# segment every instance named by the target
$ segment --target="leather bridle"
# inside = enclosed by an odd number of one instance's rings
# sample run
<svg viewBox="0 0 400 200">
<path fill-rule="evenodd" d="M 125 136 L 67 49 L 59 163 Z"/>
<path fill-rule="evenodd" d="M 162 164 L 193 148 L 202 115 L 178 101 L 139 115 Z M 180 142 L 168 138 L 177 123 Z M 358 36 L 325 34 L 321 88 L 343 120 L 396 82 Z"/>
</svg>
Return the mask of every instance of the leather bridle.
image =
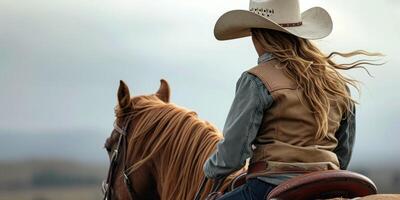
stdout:
<svg viewBox="0 0 400 200">
<path fill-rule="evenodd" d="M 126 164 L 127 150 L 127 130 L 132 117 L 127 117 L 123 124 L 122 128 L 118 126 L 117 122 L 114 122 L 114 129 L 119 135 L 119 137 L 117 145 L 114 149 L 110 160 L 110 164 L 107 176 L 107 179 L 102 182 L 103 200 L 111 200 L 111 198 L 113 187 L 114 179 L 116 175 L 116 170 L 120 161 L 122 161 L 122 170 L 123 168 L 122 174 L 124 181 L 126 187 L 129 193 L 130 199 L 133 200 L 136 195 L 131 181 L 128 176 L 128 172 Z M 122 150 L 125 156 L 121 157 L 120 154 Z"/>
</svg>

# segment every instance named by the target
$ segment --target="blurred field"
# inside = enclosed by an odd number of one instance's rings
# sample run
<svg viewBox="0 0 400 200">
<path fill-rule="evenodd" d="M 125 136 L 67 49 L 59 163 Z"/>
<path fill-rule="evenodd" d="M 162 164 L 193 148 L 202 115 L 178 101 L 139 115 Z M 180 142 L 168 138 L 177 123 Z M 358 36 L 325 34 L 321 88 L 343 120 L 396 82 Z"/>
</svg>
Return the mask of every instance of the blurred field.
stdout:
<svg viewBox="0 0 400 200">
<path fill-rule="evenodd" d="M 0 199 L 3 200 L 71 200 L 75 199 L 84 200 L 96 200 L 101 199 L 101 194 L 99 186 L 71 186 L 67 187 L 54 187 L 56 188 L 51 187 L 30 189 L 5 191 L 0 191 Z"/>
<path fill-rule="evenodd" d="M 34 160 L 30 161 L 4 161 L 0 162 L 0 200 L 70 200 L 72 199 L 87 200 L 101 199 L 101 194 L 100 185 L 106 171 L 106 166 L 97 164 L 83 164 L 78 162 L 57 160 Z"/>
</svg>

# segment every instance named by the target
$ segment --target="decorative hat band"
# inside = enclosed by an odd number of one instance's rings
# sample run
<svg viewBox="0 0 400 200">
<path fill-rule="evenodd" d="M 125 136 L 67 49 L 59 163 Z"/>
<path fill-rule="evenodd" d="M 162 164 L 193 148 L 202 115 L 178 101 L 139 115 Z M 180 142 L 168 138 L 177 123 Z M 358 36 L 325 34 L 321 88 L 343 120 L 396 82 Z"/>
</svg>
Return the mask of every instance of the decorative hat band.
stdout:
<svg viewBox="0 0 400 200">
<path fill-rule="evenodd" d="M 268 18 L 274 14 L 275 14 L 275 10 L 274 9 L 258 8 L 250 8 L 250 12 L 252 12 L 261 16 L 265 18 Z M 302 21 L 298 21 L 300 22 L 288 23 L 277 23 L 283 27 L 293 27 L 300 26 L 302 25 Z"/>
</svg>

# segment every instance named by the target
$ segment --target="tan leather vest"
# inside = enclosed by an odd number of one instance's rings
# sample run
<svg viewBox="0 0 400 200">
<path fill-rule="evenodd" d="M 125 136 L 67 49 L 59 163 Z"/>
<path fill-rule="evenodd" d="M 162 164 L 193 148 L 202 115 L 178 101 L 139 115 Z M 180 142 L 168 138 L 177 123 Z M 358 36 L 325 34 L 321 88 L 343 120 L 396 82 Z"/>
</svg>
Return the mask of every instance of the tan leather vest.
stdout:
<svg viewBox="0 0 400 200">
<path fill-rule="evenodd" d="M 265 171 L 250 175 L 253 176 L 259 176 L 277 173 L 299 172 L 334 169 L 339 169 L 339 162 L 337 156 L 333 151 L 337 144 L 335 133 L 339 127 L 344 110 L 344 106 L 335 101 L 331 102 L 331 108 L 328 114 L 329 118 L 329 126 L 328 137 L 318 142 L 315 138 L 317 124 L 301 89 L 297 86 L 296 82 L 288 77 L 282 69 L 281 64 L 275 59 L 261 64 L 247 71 L 258 77 L 264 84 L 272 96 L 274 101 L 270 108 L 264 111 L 263 121 L 261 125 L 254 143 L 255 147 L 250 163 L 261 163 L 258 161 L 264 161 L 267 165 Z"/>
</svg>

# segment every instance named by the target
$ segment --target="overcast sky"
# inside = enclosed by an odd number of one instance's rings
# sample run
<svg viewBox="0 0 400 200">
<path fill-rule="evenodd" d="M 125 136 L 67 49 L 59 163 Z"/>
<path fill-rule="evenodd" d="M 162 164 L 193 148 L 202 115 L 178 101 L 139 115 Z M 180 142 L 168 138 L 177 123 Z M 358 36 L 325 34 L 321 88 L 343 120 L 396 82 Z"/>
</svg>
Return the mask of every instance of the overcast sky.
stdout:
<svg viewBox="0 0 400 200">
<path fill-rule="evenodd" d="M 153 93 L 158 89 L 160 77 L 169 80 L 172 91 L 172 102 L 197 111 L 201 118 L 212 122 L 221 130 L 234 95 L 235 85 L 242 72 L 256 64 L 257 56 L 251 45 L 250 38 L 221 42 L 213 38 L 213 26 L 220 15 L 231 9 L 247 9 L 249 1 L 243 0 L 161 0 L 155 1 L 141 0 L 0 0 L 0 126 L 1 132 L 14 131 L 23 131 L 35 134 L 52 131 L 56 134 L 61 130 L 90 130 L 98 132 L 100 137 L 108 137 L 114 119 L 113 111 L 116 101 L 115 93 L 120 79 L 124 80 L 130 85 L 132 95 Z M 362 49 L 373 51 L 380 51 L 387 55 L 385 59 L 388 63 L 384 66 L 370 68 L 374 78 L 369 77 L 365 72 L 357 69 L 347 74 L 363 82 L 361 96 L 357 97 L 361 103 L 357 108 L 357 139 L 354 157 L 355 162 L 367 162 L 373 155 L 382 161 L 400 157 L 400 148 L 398 144 L 400 140 L 400 94 L 398 90 L 400 86 L 400 50 L 400 2 L 396 0 L 369 1 L 355 0 L 350 1 L 340 0 L 331 1 L 311 0 L 302 0 L 301 11 L 316 6 L 324 7 L 331 13 L 334 23 L 334 29 L 330 37 L 315 42 L 326 52 Z"/>
</svg>

